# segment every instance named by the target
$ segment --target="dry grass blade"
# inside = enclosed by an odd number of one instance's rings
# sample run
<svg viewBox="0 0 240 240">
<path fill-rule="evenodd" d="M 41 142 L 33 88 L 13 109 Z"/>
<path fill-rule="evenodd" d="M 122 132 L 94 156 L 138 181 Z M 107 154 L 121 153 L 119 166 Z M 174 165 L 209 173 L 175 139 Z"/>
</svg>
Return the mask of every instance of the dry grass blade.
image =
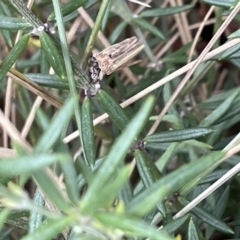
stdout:
<svg viewBox="0 0 240 240">
<path fill-rule="evenodd" d="M 49 103 L 57 108 L 59 108 L 61 105 L 62 107 L 62 102 L 56 97 L 52 94 L 41 87 L 37 84 L 32 81 L 18 71 L 14 69 L 10 69 L 9 73 L 7 75 L 12 79 L 32 92 L 37 95 L 40 96 Z"/>
</svg>

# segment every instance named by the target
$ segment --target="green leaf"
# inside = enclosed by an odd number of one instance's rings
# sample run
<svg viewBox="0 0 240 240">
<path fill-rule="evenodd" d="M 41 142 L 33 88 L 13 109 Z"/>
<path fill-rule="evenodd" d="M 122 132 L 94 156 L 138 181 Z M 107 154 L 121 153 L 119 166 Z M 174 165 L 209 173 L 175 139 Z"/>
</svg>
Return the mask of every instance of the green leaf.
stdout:
<svg viewBox="0 0 240 240">
<path fill-rule="evenodd" d="M 138 149 L 137 148 L 134 152 L 134 157 L 135 157 L 138 170 L 140 177 L 143 182 L 144 186 L 147 188 L 149 187 L 155 182 L 161 178 L 161 174 L 160 172 L 154 163 L 153 160 L 150 159 L 146 152 L 144 152 Z"/>
<path fill-rule="evenodd" d="M 127 4 L 125 1 L 121 1 L 121 2 L 118 0 L 112 0 L 112 6 L 111 11 L 122 18 L 123 20 L 124 18 L 124 21 L 128 22 L 130 21 L 132 17 L 132 13 Z"/>
<path fill-rule="evenodd" d="M 208 184 L 216 181 L 229 171 L 229 169 L 218 169 L 220 170 L 216 170 L 211 173 L 204 178 L 198 185 L 203 184 Z"/>
<path fill-rule="evenodd" d="M 86 163 L 83 158 L 79 156 L 76 160 L 76 166 L 75 166 L 78 172 L 82 175 L 84 180 L 88 185 L 92 182 L 94 174 L 90 168 L 86 164 Z M 95 164 L 95 168 L 99 167 L 98 166 L 98 165 L 96 166 Z"/>
<path fill-rule="evenodd" d="M 205 100 L 198 105 L 200 108 L 212 110 L 216 109 L 217 107 L 229 97 L 237 91 L 240 90 L 240 87 L 237 87 L 229 90 L 225 90 L 225 91 L 211 97 Z M 238 96 L 235 100 L 233 104 L 238 105 L 240 102 L 240 96 Z"/>
<path fill-rule="evenodd" d="M 226 209 L 228 201 L 229 195 L 229 186 L 227 186 L 226 189 L 225 188 L 222 194 L 221 194 L 219 198 L 218 197 L 214 203 L 214 209 L 213 214 L 219 219 L 221 219 Z M 215 230 L 215 228 L 208 226 L 206 230 L 206 236 L 212 236 L 212 235 Z"/>
<path fill-rule="evenodd" d="M 14 7 L 21 15 L 23 17 L 29 21 L 27 22 L 30 22 L 32 27 L 37 28 L 44 25 L 43 24 L 40 20 L 41 19 L 37 18 L 35 14 L 28 8 L 27 9 L 27 5 L 22 2 L 24 1 L 9 0 L 9 1 Z"/>
<path fill-rule="evenodd" d="M 24 211 L 20 210 L 21 211 L 17 210 L 11 210 L 11 212 L 9 214 L 7 219 L 10 220 L 14 220 L 25 217 L 29 217 L 29 213 L 28 211 Z"/>
<path fill-rule="evenodd" d="M 113 228 L 119 229 L 121 230 L 128 236 L 148 237 L 153 240 L 171 240 L 173 239 L 161 231 L 157 231 L 153 226 L 149 226 L 141 220 L 134 218 L 131 216 L 126 215 L 122 214 L 106 213 L 99 213 L 95 215 L 94 215 L 96 219 L 106 226 Z"/>
<path fill-rule="evenodd" d="M 168 7 L 163 8 L 159 8 L 151 10 L 146 10 L 142 12 L 139 16 L 142 17 L 156 17 L 170 15 L 186 11 L 191 9 L 195 6 L 192 4 L 190 5 L 186 5 L 174 7 L 172 7 L 166 8 Z"/>
<path fill-rule="evenodd" d="M 107 9 L 106 9 L 104 14 L 103 15 L 101 30 L 104 32 L 107 24 L 109 23 L 107 22 L 111 21 L 110 19 L 111 5 L 111 2 L 110 0 L 107 6 Z"/>
<path fill-rule="evenodd" d="M 179 129 L 183 128 L 181 118 L 178 113 L 178 112 L 175 107 L 174 105 L 171 105 L 168 110 L 168 113 L 172 115 L 176 116 L 177 120 L 177 121 L 173 123 L 173 128 L 178 129 Z M 163 100 L 166 105 L 167 103 L 171 97 L 172 96 L 172 92 L 171 83 L 166 83 L 163 88 Z"/>
<path fill-rule="evenodd" d="M 189 217 L 189 215 L 185 215 L 185 216 L 175 219 L 163 226 L 162 230 L 170 234 L 174 233 L 178 228 L 184 224 Z"/>
<path fill-rule="evenodd" d="M 10 158 L 0 160 L 0 175 L 3 177 L 8 177 L 21 174 L 28 174 L 32 172 L 43 168 L 58 161 L 62 161 L 69 157 L 68 155 L 58 154 L 34 154 L 27 156 L 23 156 L 13 159 L 8 159 Z"/>
<path fill-rule="evenodd" d="M 239 90 L 237 90 L 224 101 L 224 102 L 220 104 L 218 108 L 217 108 L 210 114 L 200 122 L 199 126 L 202 127 L 208 127 L 210 126 L 225 114 L 227 114 L 226 113 L 232 105 L 234 101 L 239 94 Z"/>
<path fill-rule="evenodd" d="M 132 199 L 132 189 L 130 183 L 130 181 L 127 181 L 124 185 L 119 194 L 119 198 L 121 202 L 121 199 L 125 204 L 129 203 Z"/>
<path fill-rule="evenodd" d="M 112 32 L 109 38 L 109 42 L 113 44 L 117 39 L 123 31 L 127 25 L 128 23 L 126 21 L 122 21 Z"/>
<path fill-rule="evenodd" d="M 91 206 L 92 202 L 96 201 L 95 195 L 97 191 L 101 190 L 107 182 L 112 176 L 115 173 L 118 166 L 123 160 L 126 155 L 129 148 L 135 138 L 137 137 L 149 116 L 152 107 L 154 102 L 154 97 L 149 97 L 136 115 L 126 127 L 121 135 L 116 141 L 110 151 L 108 155 L 98 170 L 94 178 L 82 200 L 80 204 L 81 208 L 83 212 L 89 212 L 93 210 Z"/>
<path fill-rule="evenodd" d="M 77 100 L 76 96 L 72 96 L 71 98 L 66 101 L 66 102 L 56 115 L 51 123 L 47 129 L 41 137 L 36 145 L 35 150 L 35 152 L 44 152 L 49 150 L 59 138 L 63 128 L 69 121 L 73 113 L 74 107 L 77 101 Z"/>
<path fill-rule="evenodd" d="M 0 29 L 3 29 L 12 31 L 16 31 L 27 28 L 27 27 L 31 27 L 30 23 L 28 23 L 25 19 L 21 18 L 15 18 L 3 16 L 0 16 Z"/>
<path fill-rule="evenodd" d="M 163 200 L 166 197 L 175 192 L 181 188 L 187 183 L 194 178 L 200 174 L 222 158 L 225 154 L 225 152 L 213 152 L 208 155 L 200 158 L 196 161 L 190 163 L 172 172 L 155 183 L 150 187 L 145 190 L 139 194 L 131 201 L 127 207 L 128 211 L 136 215 L 142 216 L 151 211 L 155 207 L 158 202 Z"/>
<path fill-rule="evenodd" d="M 0 233 L 2 229 L 2 228 L 4 224 L 7 219 L 10 212 L 9 209 L 5 208 L 3 209 L 1 209 L 0 214 Z"/>
<path fill-rule="evenodd" d="M 30 74 L 25 74 L 25 76 L 32 80 L 34 82 L 42 86 L 53 88 L 62 89 L 69 89 L 69 85 L 67 80 L 65 78 L 64 80 L 60 78 L 56 75 L 42 74 L 37 73 L 37 74 L 32 73 Z M 78 88 L 79 88 L 79 84 L 76 82 Z"/>
<path fill-rule="evenodd" d="M 104 207 L 108 208 L 112 204 L 114 200 L 117 196 L 119 192 L 125 183 L 126 183 L 131 172 L 131 167 L 132 166 L 128 165 L 119 170 L 116 170 L 116 177 L 112 179 L 106 184 L 105 184 L 104 188 L 98 189 L 95 193 L 98 197 L 94 199 L 95 200 L 91 202 L 91 211 L 97 210 L 99 208 Z"/>
<path fill-rule="evenodd" d="M 24 34 L 14 46 L 8 54 L 0 66 L 0 82 L 1 82 L 9 70 L 16 61 L 17 59 L 20 55 L 28 43 L 30 36 L 29 34 Z"/>
<path fill-rule="evenodd" d="M 164 153 L 160 156 L 160 158 L 156 161 L 156 165 L 161 172 L 162 172 L 164 168 L 168 162 L 169 161 L 171 160 L 171 155 L 172 157 L 175 152 L 177 148 L 178 150 L 179 144 L 180 143 L 173 142 L 175 143 L 171 143 Z"/>
<path fill-rule="evenodd" d="M 147 136 L 144 140 L 147 142 L 156 142 L 160 143 L 173 142 L 185 141 L 186 140 L 193 139 L 197 138 L 202 137 L 213 132 L 213 130 L 208 128 L 202 128 L 198 127 L 200 128 L 191 128 L 178 130 L 174 130 L 165 132 L 162 132 L 154 134 Z"/>
<path fill-rule="evenodd" d="M 64 78 L 66 75 L 65 64 L 64 66 L 63 58 L 59 52 L 56 46 L 50 37 L 47 33 L 43 31 L 39 34 L 39 38 L 41 43 L 41 46 L 46 56 L 47 60 L 54 70 L 57 75 L 61 78 Z"/>
<path fill-rule="evenodd" d="M 93 47 L 96 41 L 98 33 L 100 29 L 104 19 L 104 17 L 106 13 L 109 9 L 109 5 L 111 1 L 112 0 L 102 0 L 101 3 L 101 4 L 98 10 L 97 16 L 94 23 L 91 34 L 88 41 L 87 46 L 86 46 L 82 61 L 82 65 L 84 69 L 86 68 L 88 59 L 93 49 Z"/>
<path fill-rule="evenodd" d="M 199 238 L 197 230 L 194 223 L 192 219 L 191 218 L 188 226 L 188 240 L 199 240 Z"/>
<path fill-rule="evenodd" d="M 210 58 L 209 60 L 217 61 L 230 60 L 239 59 L 240 45 L 238 44 L 237 44 L 233 46 L 228 48 L 222 52 Z"/>
<path fill-rule="evenodd" d="M 217 202 L 214 209 L 214 215 L 220 218 L 221 217 L 222 217 L 227 206 L 228 198 L 229 198 L 230 186 L 227 186 L 224 190 L 220 197 L 219 198 L 218 200 L 217 198 Z"/>
<path fill-rule="evenodd" d="M 218 218 L 211 214 L 203 208 L 196 206 L 191 210 L 192 215 L 193 214 L 204 222 L 215 228 L 220 231 L 225 233 L 232 234 L 233 234 L 233 232 L 231 228 L 226 224 Z M 179 197 L 179 201 L 184 205 L 185 205 L 189 202 L 188 201 L 181 197 Z"/>
<path fill-rule="evenodd" d="M 66 190 L 68 194 L 69 198 L 72 202 L 73 204 L 77 205 L 78 199 L 78 191 L 77 180 L 77 176 L 72 159 L 68 157 L 67 161 L 63 161 L 59 163 L 63 174 L 64 174 L 64 181 L 66 186 Z M 58 151 L 60 147 L 61 149 L 68 153 L 67 146 L 62 143 L 60 143 L 57 149 Z"/>
<path fill-rule="evenodd" d="M 160 32 L 158 28 L 151 24 L 147 21 L 143 19 L 139 18 L 133 18 L 132 21 L 132 23 L 136 24 L 138 26 L 143 29 L 148 31 L 154 35 L 162 39 L 165 39 L 164 35 Z"/>
<path fill-rule="evenodd" d="M 11 37 L 10 31 L 8 30 L 1 30 L 1 32 L 2 36 L 9 47 L 12 48 L 13 47 L 13 43 Z"/>
<path fill-rule="evenodd" d="M 93 167 L 95 163 L 96 155 L 94 133 L 93 121 L 91 104 L 90 99 L 87 97 L 85 97 L 85 98 L 82 105 L 82 112 L 81 116 L 82 128 L 81 135 L 82 133 L 82 143 L 86 160 L 89 166 Z"/>
<path fill-rule="evenodd" d="M 240 36 L 240 29 L 237 30 L 229 35 L 228 38 L 229 39 L 239 38 Z"/>
<path fill-rule="evenodd" d="M 231 5 L 233 5 L 235 0 L 220 0 L 222 1 L 216 0 L 201 0 L 204 2 L 211 5 L 216 5 L 216 6 L 229 8 L 233 6 Z"/>
<path fill-rule="evenodd" d="M 4 3 L 1 3 L 0 6 L 0 30 L 2 27 L 1 33 L 3 38 L 9 47 L 11 48 L 13 47 L 13 43 L 11 35 L 10 30 L 4 30 L 4 28 L 6 24 L 5 25 L 4 20 L 2 23 L 3 18 L 7 18 L 4 16 L 6 11 L 4 8 Z"/>
<path fill-rule="evenodd" d="M 42 223 L 43 219 L 43 215 L 35 211 L 31 211 L 30 213 L 29 220 L 29 227 L 28 231 L 31 232 L 32 232 L 39 227 Z M 44 199 L 44 197 L 39 188 L 37 187 L 35 191 L 33 199 L 34 203 L 38 206 L 44 206 L 45 202 Z"/>
<path fill-rule="evenodd" d="M 61 9 L 62 15 L 63 17 L 69 14 L 70 14 L 75 11 L 89 1 L 87 0 L 70 0 L 66 3 L 61 5 Z M 53 14 L 52 12 L 48 18 L 49 21 L 54 20 L 55 20 L 55 12 L 53 12 Z"/>
<path fill-rule="evenodd" d="M 36 111 L 36 113 L 38 121 L 39 124 L 44 131 L 46 131 L 50 124 L 50 120 L 44 111 L 40 108 L 39 107 Z"/>
<path fill-rule="evenodd" d="M 45 172 L 47 171 L 40 170 L 40 171 L 33 172 L 32 175 L 35 180 L 40 187 L 43 192 L 57 208 L 64 211 L 68 211 L 69 209 L 69 203 L 63 196 L 61 191 L 63 190 L 61 189 L 60 189 L 52 179 L 52 175 L 51 177 L 49 173 Z"/>
<path fill-rule="evenodd" d="M 33 232 L 20 239 L 22 240 L 31 240 L 36 239 L 47 240 L 51 239 L 55 237 L 61 232 L 73 223 L 74 219 L 74 217 L 70 215 L 71 216 L 65 216 L 59 219 L 50 220 L 50 219 L 45 220 L 45 222 L 37 229 Z"/>
<path fill-rule="evenodd" d="M 97 94 L 96 97 L 99 103 L 108 114 L 110 117 L 121 131 L 125 128 L 129 121 L 129 119 L 124 110 L 109 94 L 104 91 L 100 89 Z"/>
<path fill-rule="evenodd" d="M 238 44 L 234 46 L 225 50 L 225 51 L 221 53 L 218 59 L 219 61 L 224 60 L 239 59 L 240 45 Z"/>
</svg>

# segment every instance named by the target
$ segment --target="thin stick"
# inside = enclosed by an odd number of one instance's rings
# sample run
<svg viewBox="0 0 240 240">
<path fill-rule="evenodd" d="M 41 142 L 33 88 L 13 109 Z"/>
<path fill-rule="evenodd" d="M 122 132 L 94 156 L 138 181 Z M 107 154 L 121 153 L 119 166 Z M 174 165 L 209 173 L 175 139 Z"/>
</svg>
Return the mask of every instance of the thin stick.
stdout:
<svg viewBox="0 0 240 240">
<path fill-rule="evenodd" d="M 95 43 L 96 38 L 102 23 L 103 18 L 107 8 L 110 2 L 110 0 L 103 0 L 98 13 L 96 20 L 92 29 L 92 31 L 87 45 L 84 54 L 82 64 L 84 70 L 87 64 L 88 59 Z"/>
<path fill-rule="evenodd" d="M 206 23 L 208 19 L 211 15 L 213 11 L 215 8 L 216 7 L 212 6 L 211 7 L 208 11 L 201 24 L 198 29 L 198 30 L 196 34 L 190 50 L 188 59 L 188 63 L 190 62 L 195 48 L 201 33 L 203 29 L 206 25 Z"/>
<path fill-rule="evenodd" d="M 41 104 L 43 100 L 44 99 L 39 96 L 38 95 L 34 103 L 28 116 L 26 120 L 23 128 L 21 132 L 21 137 L 26 138 L 27 135 L 31 127 L 35 117 L 36 110 Z"/>
</svg>

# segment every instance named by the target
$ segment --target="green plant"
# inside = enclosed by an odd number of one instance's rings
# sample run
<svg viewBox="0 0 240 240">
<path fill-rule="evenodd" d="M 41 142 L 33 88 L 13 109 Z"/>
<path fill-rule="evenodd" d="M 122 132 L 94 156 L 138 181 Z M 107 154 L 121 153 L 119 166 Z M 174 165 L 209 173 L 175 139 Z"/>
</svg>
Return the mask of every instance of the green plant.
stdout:
<svg viewBox="0 0 240 240">
<path fill-rule="evenodd" d="M 234 79 L 238 76 L 239 60 L 239 31 L 232 33 L 224 45 L 218 40 L 232 20 L 238 22 L 240 3 L 232 1 L 203 1 L 211 5 L 194 40 L 191 30 L 195 28 L 186 21 L 192 22 L 191 14 L 199 11 L 194 3 L 177 6 L 171 1 L 171 6 L 166 6 L 165 2 L 151 1 L 152 8 L 148 9 L 130 1 L 108 0 L 70 0 L 61 5 L 58 0 L 42 1 L 28 9 L 21 0 L 2 0 L 0 4 L 1 47 L 10 49 L 1 53 L 0 71 L 1 91 L 5 98 L 5 116 L 0 109 L 0 122 L 3 132 L 0 150 L 0 239 L 67 239 L 170 239 L 205 239 L 214 238 L 217 232 L 222 234 L 218 239 L 239 239 L 238 176 L 234 176 L 239 170 L 239 138 L 238 129 L 234 128 L 239 122 L 239 90 Z M 89 78 L 89 56 L 97 45 L 101 50 L 134 34 L 145 47 L 138 57 L 141 63 L 113 73 L 96 83 Z M 195 49 L 202 27 L 212 23 L 213 36 L 201 53 Z M 169 39 L 180 39 L 180 47 L 176 50 Z M 76 38 L 66 37 L 66 30 L 75 31 Z M 84 34 L 80 34 L 73 28 L 79 19 L 81 23 L 78 27 Z M 217 5 L 212 22 L 207 22 L 214 9 Z M 227 60 L 231 67 L 225 63 L 216 71 L 218 64 Z M 48 16 L 48 25 L 39 20 Z M 56 23 L 57 33 L 52 30 L 51 25 Z M 92 31 L 88 27 L 95 18 Z M 17 31 L 16 43 L 11 42 Z M 180 76 L 187 73 L 181 82 Z M 223 85 L 222 79 L 228 80 Z M 173 25 L 169 28 L 171 20 Z M 123 99 L 128 99 L 120 104 Z"/>
</svg>

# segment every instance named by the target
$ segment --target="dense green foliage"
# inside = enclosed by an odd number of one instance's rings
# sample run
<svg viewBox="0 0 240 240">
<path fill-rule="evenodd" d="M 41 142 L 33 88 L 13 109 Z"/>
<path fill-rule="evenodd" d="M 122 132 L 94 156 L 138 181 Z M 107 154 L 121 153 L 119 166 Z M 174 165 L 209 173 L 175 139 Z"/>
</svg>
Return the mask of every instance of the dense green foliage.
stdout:
<svg viewBox="0 0 240 240">
<path fill-rule="evenodd" d="M 240 116 L 239 73 L 240 63 L 239 46 L 239 33 L 236 26 L 239 22 L 240 1 L 214 0 L 186 1 L 180 6 L 175 3 L 181 1 L 148 1 L 152 8 L 147 7 L 145 1 L 111 0 L 68 0 L 64 5 L 58 0 L 37 1 L 28 9 L 22 0 L 1 0 L 0 5 L 0 102 L 0 130 L 2 134 L 0 144 L 0 240 L 20 239 L 27 240 L 64 239 L 68 240 L 93 239 L 145 239 L 168 240 L 175 239 L 240 239 L 239 179 L 237 174 L 240 168 L 238 152 L 240 148 L 239 129 Z M 89 57 L 96 60 L 96 49 L 101 51 L 113 44 L 117 43 L 136 35 L 139 41 L 127 51 L 117 47 L 108 49 L 110 61 L 91 68 Z M 93 82 L 91 72 L 103 73 L 103 67 L 114 70 L 97 83 Z M 133 56 L 139 61 L 128 68 Z M 120 59 L 124 61 L 118 66 L 119 51 L 124 53 Z M 204 19 L 208 15 L 213 21 Z M 226 31 L 230 36 L 227 42 Z"/>
</svg>

